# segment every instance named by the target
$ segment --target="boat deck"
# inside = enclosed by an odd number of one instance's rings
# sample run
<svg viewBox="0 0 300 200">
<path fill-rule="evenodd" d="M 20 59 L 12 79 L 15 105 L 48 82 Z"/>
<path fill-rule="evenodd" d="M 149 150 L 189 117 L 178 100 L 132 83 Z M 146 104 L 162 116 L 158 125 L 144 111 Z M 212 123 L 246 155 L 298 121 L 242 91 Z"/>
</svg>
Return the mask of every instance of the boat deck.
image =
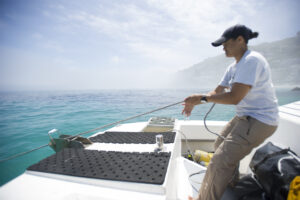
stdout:
<svg viewBox="0 0 300 200">
<path fill-rule="evenodd" d="M 90 150 L 70 148 L 66 148 L 61 151 L 29 167 L 28 170 L 33 171 L 48 173 L 60 174 L 72 176 L 119 181 L 125 181 L 141 183 L 159 184 L 163 184 L 166 174 L 170 157 L 170 152 L 154 153 L 122 152 L 104 151 Z"/>
<path fill-rule="evenodd" d="M 186 199 L 188 195 L 196 197 L 205 173 L 206 168 L 194 162 L 188 160 L 181 156 L 189 150 L 193 152 L 197 149 L 212 151 L 216 136 L 207 132 L 204 127 L 203 121 L 193 121 L 177 120 L 173 129 L 174 133 L 163 133 L 165 142 L 163 150 L 159 153 L 155 152 L 156 145 L 154 138 L 157 133 L 142 132 L 148 122 L 142 122 L 123 124 L 114 127 L 108 130 L 110 134 L 103 132 L 97 133 L 91 137 L 95 139 L 93 144 L 84 149 L 78 150 L 67 149 L 44 160 L 30 167 L 26 172 L 0 188 L 0 199 L 59 199 L 63 200 L 74 199 L 98 199 L 111 200 L 120 198 L 125 199 L 163 200 Z M 300 123 L 300 101 L 280 107 L 280 122 L 277 131 L 265 142 L 272 141 L 290 147 L 295 153 L 300 154 L 300 147 L 298 143 Z M 254 153 L 255 149 L 241 161 L 240 169 L 241 173 L 250 173 L 248 165 Z M 220 132 L 226 122 L 222 121 L 207 121 L 207 125 L 213 132 Z M 117 141 L 113 134 L 124 134 L 124 138 Z M 64 166 L 67 174 L 63 174 L 54 167 L 60 165 L 60 171 Z M 143 136 L 151 137 L 144 141 Z M 95 166 L 86 170 L 88 165 Z M 152 167 L 159 164 L 158 169 Z M 45 173 L 44 169 L 50 170 Z M 68 174 L 70 172 L 78 174 Z"/>
<path fill-rule="evenodd" d="M 89 138 L 92 142 L 97 143 L 104 143 L 125 144 L 155 144 L 156 142 L 155 136 L 158 135 L 162 135 L 164 140 L 164 143 L 173 143 L 175 138 L 175 132 L 146 132 L 148 133 L 142 132 L 119 132 L 107 131 L 102 134 L 99 134 L 95 136 Z"/>
</svg>

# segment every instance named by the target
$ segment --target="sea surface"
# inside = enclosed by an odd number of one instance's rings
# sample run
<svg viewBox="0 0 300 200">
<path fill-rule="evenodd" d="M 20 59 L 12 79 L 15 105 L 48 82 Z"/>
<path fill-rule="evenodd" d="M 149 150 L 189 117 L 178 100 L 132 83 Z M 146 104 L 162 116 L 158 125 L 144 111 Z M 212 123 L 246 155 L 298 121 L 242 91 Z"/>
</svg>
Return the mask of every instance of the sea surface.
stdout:
<svg viewBox="0 0 300 200">
<path fill-rule="evenodd" d="M 109 90 L 101 90 L 97 91 L 60 91 L 18 92 L 0 92 L 0 160 L 4 159 L 15 154 L 30 150 L 49 143 L 48 131 L 55 128 L 59 130 L 60 133 L 73 135 L 139 114 L 183 100 L 187 96 L 194 93 L 203 93 L 207 91 L 203 90 Z M 4 184 L 21 174 L 31 165 L 48 156 L 55 153 L 49 146 L 41 149 L 11 160 L 0 163 L 0 185 Z M 127 122 L 145 121 L 154 116 L 162 116 L 173 117 L 179 119 L 186 119 L 181 113 L 183 105 L 177 105 Z M 208 117 L 208 120 L 229 120 L 234 116 L 235 110 L 234 106 L 216 105 Z M 279 102 L 279 106 L 285 104 L 300 100 L 300 91 L 291 91 L 291 88 L 278 88 L 276 91 Z M 202 120 L 211 105 L 210 103 L 195 107 L 189 120 Z M 84 136 L 88 136 L 94 133 L 91 133 Z"/>
</svg>

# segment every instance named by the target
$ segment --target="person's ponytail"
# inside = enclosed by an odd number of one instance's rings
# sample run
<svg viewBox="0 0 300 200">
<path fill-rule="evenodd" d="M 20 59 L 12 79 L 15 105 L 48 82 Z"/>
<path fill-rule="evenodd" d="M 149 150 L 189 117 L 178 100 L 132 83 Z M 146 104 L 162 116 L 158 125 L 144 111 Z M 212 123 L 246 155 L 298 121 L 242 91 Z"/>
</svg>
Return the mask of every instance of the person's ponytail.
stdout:
<svg viewBox="0 0 300 200">
<path fill-rule="evenodd" d="M 249 38 L 249 39 L 256 38 L 258 37 L 259 33 L 257 32 L 251 32 Z"/>
</svg>

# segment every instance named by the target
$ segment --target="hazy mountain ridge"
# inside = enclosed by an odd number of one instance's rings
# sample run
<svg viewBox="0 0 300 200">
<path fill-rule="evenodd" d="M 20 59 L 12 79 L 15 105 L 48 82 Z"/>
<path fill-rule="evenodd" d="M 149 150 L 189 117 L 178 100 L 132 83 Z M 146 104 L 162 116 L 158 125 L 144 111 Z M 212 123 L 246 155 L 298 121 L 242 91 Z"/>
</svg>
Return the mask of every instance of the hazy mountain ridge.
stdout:
<svg viewBox="0 0 300 200">
<path fill-rule="evenodd" d="M 296 36 L 278 41 L 266 43 L 254 46 L 249 46 L 249 49 L 260 52 L 268 61 L 270 65 L 272 72 L 272 76 L 273 82 L 275 86 L 288 85 L 300 85 L 300 31 Z M 202 88 L 213 87 L 217 85 L 221 79 L 227 67 L 230 63 L 234 62 L 234 58 L 226 58 L 224 54 L 209 58 L 208 58 L 203 61 L 188 68 L 180 71 L 175 74 L 175 78 L 173 84 L 177 87 L 183 87 Z"/>
</svg>

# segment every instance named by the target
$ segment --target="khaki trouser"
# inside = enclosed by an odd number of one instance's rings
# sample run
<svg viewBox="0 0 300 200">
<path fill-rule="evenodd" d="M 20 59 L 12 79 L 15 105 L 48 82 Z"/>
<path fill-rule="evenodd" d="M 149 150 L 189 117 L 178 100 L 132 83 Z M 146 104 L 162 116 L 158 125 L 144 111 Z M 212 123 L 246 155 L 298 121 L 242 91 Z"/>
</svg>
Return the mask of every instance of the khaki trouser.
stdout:
<svg viewBox="0 0 300 200">
<path fill-rule="evenodd" d="M 226 138 L 223 142 L 223 139 L 219 137 L 215 142 L 215 151 L 214 155 L 211 160 L 206 172 L 205 176 L 200 189 L 198 198 L 201 200 L 220 200 L 228 184 L 232 181 L 240 160 L 250 153 L 252 149 L 258 146 L 263 143 L 265 139 L 272 135 L 276 131 L 277 126 L 271 126 L 263 123 L 251 117 L 243 116 L 245 117 L 238 117 L 236 116 L 227 124 L 220 134 Z"/>
</svg>

